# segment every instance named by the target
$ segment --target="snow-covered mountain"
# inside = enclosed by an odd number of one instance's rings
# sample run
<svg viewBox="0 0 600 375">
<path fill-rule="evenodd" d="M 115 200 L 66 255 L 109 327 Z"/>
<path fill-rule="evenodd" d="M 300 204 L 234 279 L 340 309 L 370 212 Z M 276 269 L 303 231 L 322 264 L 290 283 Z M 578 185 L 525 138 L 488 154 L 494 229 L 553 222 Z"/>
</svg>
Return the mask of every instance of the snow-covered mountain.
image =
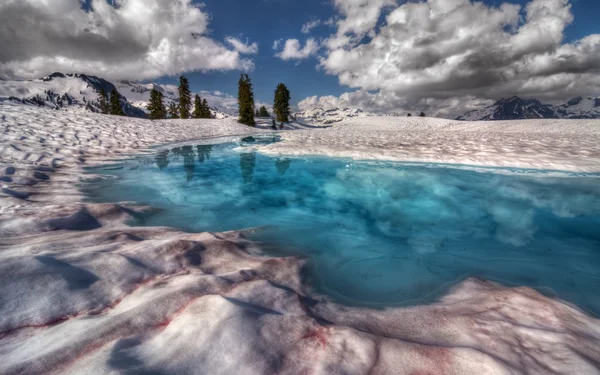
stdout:
<svg viewBox="0 0 600 375">
<path fill-rule="evenodd" d="M 70 74 L 54 73 L 46 77 L 34 80 L 18 81 L 4 80 L 0 81 L 0 100 L 8 100 L 19 101 L 25 104 L 44 106 L 56 109 L 62 109 L 100 112 L 98 100 L 99 93 L 102 88 L 109 94 L 116 86 L 108 81 L 98 77 L 81 74 Z M 146 113 L 130 103 L 126 95 L 118 90 L 121 95 L 121 105 L 126 115 L 136 117 L 146 117 Z"/>
<path fill-rule="evenodd" d="M 161 85 L 154 83 L 139 83 L 128 81 L 119 81 L 114 84 L 102 78 L 83 74 L 72 74 L 55 73 L 40 79 L 23 81 L 9 80 L 0 80 L 0 100 L 11 100 L 30 105 L 44 106 L 57 109 L 89 111 L 94 112 L 100 112 L 98 100 L 99 93 L 102 88 L 109 94 L 114 88 L 121 96 L 121 105 L 126 115 L 136 117 L 147 117 L 147 106 L 150 96 L 150 91 L 155 88 L 163 93 L 165 105 L 168 105 L 173 102 L 178 103 L 177 87 L 172 85 Z M 200 92 L 201 97 L 206 98 L 210 106 L 213 117 L 218 119 L 229 118 L 237 115 L 237 100 L 229 95 L 217 92 L 218 93 Z M 213 105 L 217 103 L 222 105 Z"/>
<path fill-rule="evenodd" d="M 343 121 L 348 118 L 375 116 L 372 113 L 366 112 L 361 109 L 345 108 L 337 108 L 326 110 L 319 108 L 315 108 L 295 113 L 292 115 L 296 120 L 324 124 L 330 124 Z"/>
<path fill-rule="evenodd" d="M 555 113 L 560 118 L 586 119 L 595 118 L 600 118 L 600 98 L 586 97 L 577 97 L 559 106 L 555 106 Z"/>
<path fill-rule="evenodd" d="M 539 101 L 534 99 L 530 100 L 525 100 L 513 95 L 513 97 L 500 100 L 490 106 L 468 112 L 464 115 L 457 118 L 457 120 L 474 121 L 501 120 L 529 119 L 544 118 L 557 118 L 552 107 L 553 106 L 543 104 Z"/>
<path fill-rule="evenodd" d="M 457 120 L 472 121 L 503 120 L 529 119 L 550 118 L 600 118 L 600 98 L 584 97 L 575 98 L 559 106 L 553 106 L 549 104 L 544 104 L 537 100 L 525 100 L 513 95 L 513 97 L 500 100 L 490 106 L 471 111 L 457 118 Z"/>
</svg>

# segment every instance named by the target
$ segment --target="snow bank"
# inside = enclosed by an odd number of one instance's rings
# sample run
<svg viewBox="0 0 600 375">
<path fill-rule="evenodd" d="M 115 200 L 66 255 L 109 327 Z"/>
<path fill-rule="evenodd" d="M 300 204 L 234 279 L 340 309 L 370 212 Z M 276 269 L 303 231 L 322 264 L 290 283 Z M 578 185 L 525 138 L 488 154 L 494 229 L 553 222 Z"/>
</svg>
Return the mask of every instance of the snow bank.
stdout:
<svg viewBox="0 0 600 375">
<path fill-rule="evenodd" d="M 369 117 L 348 119 L 329 128 L 284 133 L 282 142 L 261 147 L 259 151 L 274 155 L 322 155 L 367 160 L 390 160 L 408 162 L 446 163 L 479 166 L 493 166 L 590 172 L 600 172 L 600 120 L 554 120 L 556 119 L 483 122 L 465 122 L 433 118 L 407 117 Z"/>
<path fill-rule="evenodd" d="M 304 260 L 295 257 L 275 258 L 262 255 L 260 245 L 246 240 L 244 232 L 186 234 L 169 228 L 138 228 L 125 225 L 126 220 L 143 215 L 147 207 L 132 208 L 121 204 L 83 204 L 75 185 L 81 179 L 81 167 L 93 161 L 122 156 L 155 144 L 219 135 L 247 134 L 259 131 L 225 120 L 150 121 L 82 113 L 67 113 L 0 103 L 0 181 L 0 374 L 176 373 L 181 374 L 493 374 L 600 373 L 600 322 L 563 302 L 546 297 L 528 288 L 508 288 L 482 280 L 466 279 L 440 301 L 432 305 L 378 310 L 341 306 L 313 293 L 302 281 Z M 376 152 L 378 147 L 398 145 L 392 125 L 374 124 L 361 132 L 351 123 L 329 130 L 296 131 L 283 134 L 288 150 L 306 136 L 310 147 L 348 147 Z M 452 134 L 472 136 L 466 131 L 449 131 L 455 122 L 427 119 L 425 132 L 416 121 L 402 126 L 422 134 L 438 129 L 452 139 Z M 358 138 L 342 140 L 344 133 Z M 555 125 L 561 137 L 568 134 Z"/>
</svg>

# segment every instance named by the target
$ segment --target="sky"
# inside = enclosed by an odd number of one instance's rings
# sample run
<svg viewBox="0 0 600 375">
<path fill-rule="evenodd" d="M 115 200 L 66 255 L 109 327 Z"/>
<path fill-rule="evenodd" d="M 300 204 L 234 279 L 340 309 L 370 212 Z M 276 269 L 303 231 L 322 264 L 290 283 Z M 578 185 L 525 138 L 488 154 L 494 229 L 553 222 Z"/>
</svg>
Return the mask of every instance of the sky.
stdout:
<svg viewBox="0 0 600 375">
<path fill-rule="evenodd" d="M 600 96 L 600 2 L 596 0 L 423 0 L 419 1 L 379 0 L 173 0 L 0 0 L 0 77 L 6 79 L 30 79 L 42 77 L 55 71 L 92 74 L 111 80 L 124 79 L 175 85 L 180 74 L 187 76 L 194 91 L 220 92 L 220 96 L 236 96 L 239 72 L 247 72 L 253 80 L 256 100 L 261 103 L 271 104 L 276 83 L 284 82 L 291 90 L 293 106 L 300 110 L 314 108 L 355 107 L 378 113 L 426 112 L 430 115 L 451 118 L 504 97 L 516 95 L 555 104 L 582 95 Z"/>
</svg>

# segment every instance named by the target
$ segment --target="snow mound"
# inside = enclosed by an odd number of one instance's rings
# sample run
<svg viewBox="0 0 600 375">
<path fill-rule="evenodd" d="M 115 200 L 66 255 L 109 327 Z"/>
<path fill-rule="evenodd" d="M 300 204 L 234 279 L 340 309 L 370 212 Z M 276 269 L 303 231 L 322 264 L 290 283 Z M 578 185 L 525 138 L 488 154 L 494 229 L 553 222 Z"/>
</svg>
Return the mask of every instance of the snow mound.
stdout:
<svg viewBox="0 0 600 375">
<path fill-rule="evenodd" d="M 600 120 L 560 120 L 556 119 L 482 122 L 470 122 L 418 117 L 390 117 L 372 116 L 364 118 L 352 118 L 328 128 L 282 133 L 282 142 L 261 146 L 259 151 L 273 155 L 321 155 L 350 158 L 360 160 L 386 160 L 406 162 L 442 163 L 497 167 L 510 167 L 589 172 L 600 172 Z"/>
<path fill-rule="evenodd" d="M 306 260 L 293 257 L 276 258 L 263 255 L 260 244 L 246 240 L 246 231 L 219 233 L 186 233 L 163 227 L 138 228 L 125 225 L 133 218 L 143 218 L 152 208 L 119 204 L 86 204 L 76 186 L 82 179 L 81 167 L 92 162 L 144 151 L 148 146 L 209 136 L 251 134 L 262 131 L 227 120 L 189 120 L 153 121 L 84 113 L 57 111 L 0 102 L 0 184 L 0 332 L 0 374 L 91 374 L 95 373 L 260 374 L 493 374 L 600 373 L 600 322 L 564 302 L 549 298 L 529 288 L 509 288 L 482 280 L 463 280 L 438 302 L 425 306 L 379 309 L 358 308 L 336 304 L 308 288 L 302 276 Z M 544 152 L 560 161 L 571 156 L 562 154 L 571 148 L 592 152 L 586 157 L 596 161 L 598 121 L 521 122 L 505 125 L 505 132 L 491 133 L 487 123 L 465 123 L 435 119 L 400 119 L 369 117 L 351 120 L 328 129 L 301 130 L 281 133 L 290 152 L 301 149 L 297 143 L 305 139 L 307 152 L 385 152 L 436 153 L 448 159 L 476 147 L 513 147 L 514 137 L 524 137 L 537 149 L 497 150 L 486 156 L 514 152 Z M 561 142 L 547 145 L 549 135 Z"/>
</svg>

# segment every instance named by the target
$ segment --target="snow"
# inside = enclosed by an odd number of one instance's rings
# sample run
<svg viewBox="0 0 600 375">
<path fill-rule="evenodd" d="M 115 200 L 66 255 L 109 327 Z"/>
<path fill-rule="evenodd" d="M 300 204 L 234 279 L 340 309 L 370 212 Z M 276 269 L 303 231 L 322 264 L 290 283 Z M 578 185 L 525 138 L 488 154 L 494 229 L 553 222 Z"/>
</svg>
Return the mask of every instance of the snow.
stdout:
<svg viewBox="0 0 600 375">
<path fill-rule="evenodd" d="M 147 150 L 150 146 L 213 136 L 254 134 L 265 130 L 247 127 L 230 120 L 188 120 L 154 121 L 101 115 L 87 112 L 66 112 L 0 102 L 0 183 L 0 325 L 0 374 L 176 373 L 181 374 L 389 374 L 534 374 L 557 373 L 600 374 L 600 321 L 559 300 L 552 299 L 529 288 L 510 288 L 483 280 L 465 279 L 435 304 L 374 310 L 340 305 L 313 293 L 301 277 L 305 260 L 294 257 L 273 258 L 263 255 L 259 244 L 245 240 L 246 232 L 208 233 L 185 233 L 162 227 L 133 228 L 125 223 L 150 208 L 122 204 L 85 204 L 77 186 L 83 179 L 81 167 Z M 464 123 L 439 119 L 371 117 L 347 120 L 332 127 L 282 132 L 284 142 L 263 148 L 265 152 L 312 153 L 359 157 L 449 161 L 470 160 L 497 165 L 530 163 L 565 168 L 598 170 L 600 122 L 553 120 L 483 123 Z"/>
<path fill-rule="evenodd" d="M 570 120 L 552 119 L 482 122 L 468 122 L 431 118 L 409 117 L 369 117 L 349 119 L 327 128 L 284 133 L 282 142 L 260 147 L 260 151 L 272 155 L 321 155 L 366 160 L 387 160 L 407 162 L 460 164 L 475 166 L 524 168 L 586 172 L 600 172 L 600 120 Z"/>
<path fill-rule="evenodd" d="M 517 97 L 513 97 L 506 99 L 501 99 L 492 105 L 467 112 L 456 120 L 469 121 L 494 120 L 500 119 L 503 120 L 509 120 L 529 118 L 538 118 L 589 119 L 595 119 L 600 118 L 600 98 L 586 97 L 578 97 L 570 100 L 562 104 L 554 106 L 549 104 L 543 104 L 537 100 L 523 100 Z"/>
<path fill-rule="evenodd" d="M 578 97 L 566 103 L 555 108 L 556 113 L 559 117 L 568 118 L 600 118 L 600 98 L 584 97 Z"/>
<path fill-rule="evenodd" d="M 85 81 L 74 76 L 65 76 L 63 77 L 55 77 L 51 79 L 39 79 L 27 81 L 3 81 L 0 85 L 0 98 L 4 98 L 15 97 L 21 99 L 30 98 L 39 96 L 44 101 L 45 105 L 51 108 L 57 107 L 51 100 L 47 100 L 48 92 L 52 92 L 60 96 L 66 93 L 79 105 L 72 108 L 85 111 L 85 102 L 98 99 L 98 93 L 89 85 Z"/>
</svg>

